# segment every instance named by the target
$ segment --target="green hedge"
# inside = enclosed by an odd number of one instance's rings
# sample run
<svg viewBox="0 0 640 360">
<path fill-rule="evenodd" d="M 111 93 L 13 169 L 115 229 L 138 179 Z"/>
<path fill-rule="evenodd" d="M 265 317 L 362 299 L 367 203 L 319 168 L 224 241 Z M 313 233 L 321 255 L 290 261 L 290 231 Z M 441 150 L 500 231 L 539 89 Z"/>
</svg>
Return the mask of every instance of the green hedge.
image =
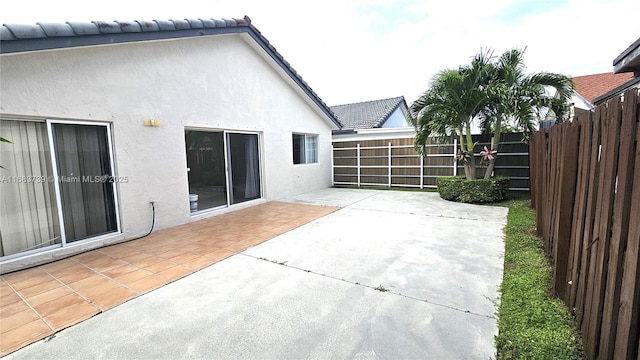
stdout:
<svg viewBox="0 0 640 360">
<path fill-rule="evenodd" d="M 463 177 L 441 177 L 437 178 L 437 187 L 441 198 L 452 201 L 468 203 L 489 203 L 503 200 L 506 196 L 508 190 L 510 178 L 503 176 L 498 176 L 488 179 L 467 180 Z"/>
</svg>

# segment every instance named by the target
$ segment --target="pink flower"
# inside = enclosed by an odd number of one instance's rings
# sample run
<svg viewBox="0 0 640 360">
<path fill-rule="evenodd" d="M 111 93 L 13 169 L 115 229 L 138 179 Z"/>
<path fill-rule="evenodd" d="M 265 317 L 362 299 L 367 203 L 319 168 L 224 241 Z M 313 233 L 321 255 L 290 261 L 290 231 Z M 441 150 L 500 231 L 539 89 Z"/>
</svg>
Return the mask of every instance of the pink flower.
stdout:
<svg viewBox="0 0 640 360">
<path fill-rule="evenodd" d="M 483 150 L 479 153 L 483 156 L 483 160 L 494 160 L 497 153 L 497 150 L 489 150 L 485 145 Z"/>
</svg>

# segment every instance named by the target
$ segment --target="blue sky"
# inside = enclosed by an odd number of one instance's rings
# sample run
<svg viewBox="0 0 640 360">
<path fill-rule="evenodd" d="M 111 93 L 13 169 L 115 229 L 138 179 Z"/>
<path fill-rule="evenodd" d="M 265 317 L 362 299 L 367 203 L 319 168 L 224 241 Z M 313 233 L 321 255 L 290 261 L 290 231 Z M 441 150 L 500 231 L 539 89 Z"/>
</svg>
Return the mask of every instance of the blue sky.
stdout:
<svg viewBox="0 0 640 360">
<path fill-rule="evenodd" d="M 612 71 L 612 60 L 640 37 L 640 1 L 636 0 L 437 0 L 329 0 L 313 2 L 304 1 L 262 0 L 182 0 L 178 1 L 114 0 L 100 2 L 81 0 L 0 0 L 0 23 L 22 23 L 109 20 L 144 20 L 182 18 L 239 18 L 249 14 L 253 23 L 329 105 L 333 105 L 393 97 L 403 95 L 409 104 L 426 90 L 433 75 L 440 70 L 465 64 L 482 48 L 492 48 L 497 55 L 514 47 L 527 48 L 525 59 L 528 71 L 550 71 L 576 76 Z"/>
</svg>

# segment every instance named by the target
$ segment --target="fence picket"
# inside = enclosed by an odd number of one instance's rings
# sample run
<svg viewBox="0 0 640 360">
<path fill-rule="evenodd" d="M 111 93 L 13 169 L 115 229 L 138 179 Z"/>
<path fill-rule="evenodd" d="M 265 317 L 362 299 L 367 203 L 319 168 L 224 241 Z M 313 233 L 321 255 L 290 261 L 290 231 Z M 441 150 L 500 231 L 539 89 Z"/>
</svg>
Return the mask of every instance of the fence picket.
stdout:
<svg viewBox="0 0 640 360">
<path fill-rule="evenodd" d="M 589 173 L 590 167 L 589 157 L 591 146 L 591 141 L 592 121 L 590 113 L 581 113 L 576 120 L 580 134 L 578 148 L 579 152 L 578 159 L 578 175 L 576 187 L 574 217 L 572 225 L 573 230 L 569 254 L 568 272 L 567 277 L 570 283 L 570 287 L 568 292 L 568 296 L 565 300 L 575 316 L 577 289 L 580 278 L 580 269 L 582 257 L 583 246 L 583 236 L 587 203 L 587 191 L 590 179 Z"/>
<path fill-rule="evenodd" d="M 612 233 L 610 238 L 607 276 L 605 287 L 600 345 L 601 357 L 611 358 L 613 356 L 617 325 L 620 290 L 622 278 L 623 255 L 627 240 L 629 221 L 631 186 L 634 164 L 632 155 L 635 150 L 634 138 L 630 136 L 620 137 L 617 170 L 617 181 L 615 185 L 612 221 Z M 634 134 L 636 126 L 635 118 L 627 112 L 634 110 L 635 106 L 628 106 L 624 105 L 624 115 L 617 109 L 613 109 L 616 120 L 621 117 L 622 123 L 619 127 L 621 134 Z M 631 103 L 635 99 L 626 99 Z"/>
<path fill-rule="evenodd" d="M 636 124 L 635 130 L 635 138 L 636 146 L 635 151 L 630 152 L 634 161 L 633 179 L 630 181 L 631 195 L 628 200 L 630 205 L 629 212 L 629 226 L 623 266 L 619 301 L 618 320 L 616 330 L 614 358 L 619 359 L 632 359 L 635 353 L 640 360 L 640 329 L 640 281 L 640 259 L 639 255 L 640 249 L 640 215 L 640 128 L 636 123 L 640 120 L 639 97 L 637 93 L 626 91 L 625 96 L 625 110 L 624 115 L 626 120 Z M 629 136 L 633 139 L 633 133 Z"/>
<path fill-rule="evenodd" d="M 553 291 L 571 308 L 582 333 L 585 353 L 589 359 L 639 359 L 640 341 L 640 211 L 640 89 L 630 89 L 624 95 L 624 100 L 615 98 L 596 108 L 594 113 L 578 116 L 573 123 L 553 127 L 548 134 L 549 141 L 543 142 L 545 133 L 541 131 L 535 134 L 530 145 L 531 155 L 532 204 L 535 208 L 539 233 L 543 236 L 546 249 L 553 249 L 549 253 L 553 267 Z"/>
</svg>

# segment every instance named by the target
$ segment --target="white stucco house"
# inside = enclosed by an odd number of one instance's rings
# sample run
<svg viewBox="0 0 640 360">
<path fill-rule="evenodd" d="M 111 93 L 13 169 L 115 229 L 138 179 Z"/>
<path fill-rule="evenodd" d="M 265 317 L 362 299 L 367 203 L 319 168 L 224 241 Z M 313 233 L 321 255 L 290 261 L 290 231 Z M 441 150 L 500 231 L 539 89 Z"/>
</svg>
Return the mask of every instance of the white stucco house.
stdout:
<svg viewBox="0 0 640 360">
<path fill-rule="evenodd" d="M 251 22 L 248 17 L 241 19 L 196 19 L 160 21 L 39 23 L 35 25 L 3 25 L 0 29 L 0 135 L 13 143 L 0 142 L 0 247 L 0 268 L 3 273 L 144 235 L 152 228 L 159 230 L 263 202 L 331 186 L 331 135 L 342 126 L 336 116 Z"/>
<path fill-rule="evenodd" d="M 408 106 L 403 96 L 397 97 L 331 106 L 330 108 L 338 118 L 344 130 L 384 128 L 391 128 L 406 127 L 410 126 L 405 118 L 408 111 Z"/>
<path fill-rule="evenodd" d="M 343 128 L 333 131 L 333 142 L 337 142 L 382 139 L 386 139 L 399 136 L 403 138 L 415 137 L 415 128 L 407 122 L 408 106 L 403 96 L 397 97 L 353 103 L 330 106 L 330 108 L 337 117 Z"/>
</svg>

